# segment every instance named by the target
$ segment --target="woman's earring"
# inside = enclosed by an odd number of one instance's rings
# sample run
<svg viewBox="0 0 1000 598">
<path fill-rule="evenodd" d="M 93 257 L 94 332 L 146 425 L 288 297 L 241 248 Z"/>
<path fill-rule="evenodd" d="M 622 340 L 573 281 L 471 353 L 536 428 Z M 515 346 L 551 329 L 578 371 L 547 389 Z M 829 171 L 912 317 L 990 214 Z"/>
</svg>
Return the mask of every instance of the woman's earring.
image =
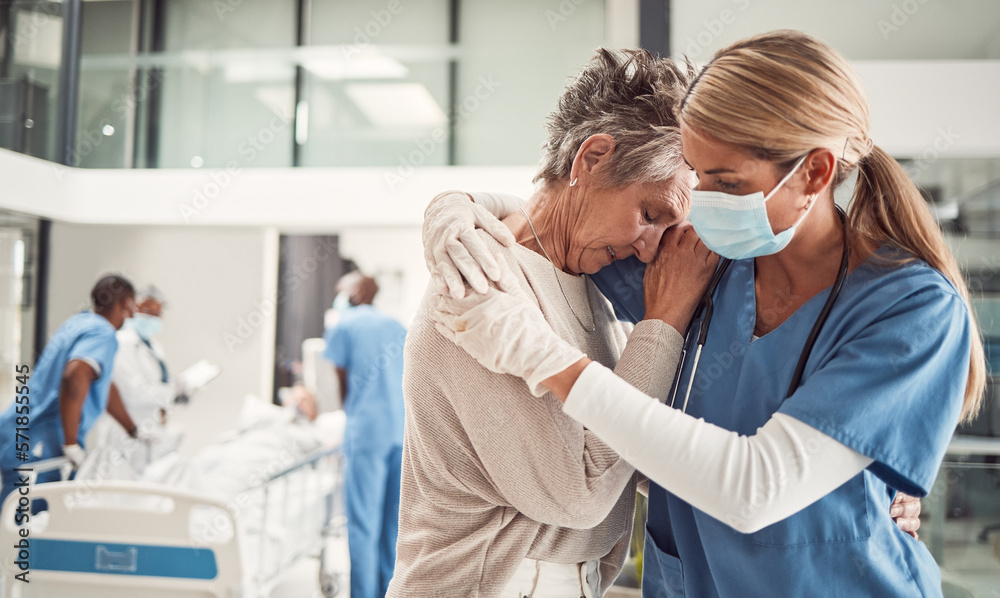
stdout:
<svg viewBox="0 0 1000 598">
<path fill-rule="evenodd" d="M 578 178 L 574 178 L 570 183 L 569 186 L 571 187 L 575 186 L 578 180 Z"/>
</svg>

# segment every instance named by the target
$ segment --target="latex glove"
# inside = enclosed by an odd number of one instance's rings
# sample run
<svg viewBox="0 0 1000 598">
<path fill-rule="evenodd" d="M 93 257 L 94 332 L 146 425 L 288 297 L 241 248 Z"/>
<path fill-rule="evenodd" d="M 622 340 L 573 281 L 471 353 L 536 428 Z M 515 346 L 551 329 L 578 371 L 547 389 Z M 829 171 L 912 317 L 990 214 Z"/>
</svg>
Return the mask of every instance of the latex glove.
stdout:
<svg viewBox="0 0 1000 598">
<path fill-rule="evenodd" d="M 920 526 L 921 499 L 898 492 L 890 508 L 890 515 L 901 530 L 918 540 L 918 530 Z"/>
<path fill-rule="evenodd" d="M 471 200 L 468 195 L 456 192 L 451 192 L 436 197 L 425 211 L 422 236 L 425 260 L 432 276 L 442 284 L 453 298 L 463 298 L 466 293 L 465 279 L 476 293 L 486 293 L 490 280 L 499 281 L 507 274 L 476 233 L 476 227 L 482 228 L 507 248 L 517 243 L 511 231 L 488 211 Z"/>
<path fill-rule="evenodd" d="M 135 438 L 138 441 L 145 444 L 151 444 L 155 443 L 161 439 L 163 435 L 163 428 L 159 426 L 143 426 L 138 428 Z"/>
<path fill-rule="evenodd" d="M 584 353 L 561 338 L 551 328 L 538 307 L 525 298 L 502 292 L 492 287 L 484 294 L 471 294 L 461 300 L 439 295 L 434 313 L 435 325 L 439 332 L 464 350 L 486 368 L 496 373 L 513 375 L 525 379 L 533 395 L 540 396 L 547 392 L 542 381 L 566 369 L 584 357 Z"/>
<path fill-rule="evenodd" d="M 74 470 L 79 469 L 86 457 L 86 454 L 83 448 L 78 444 L 73 444 L 69 445 L 63 445 L 63 454 L 72 465 Z"/>
<path fill-rule="evenodd" d="M 525 202 L 519 197 L 509 194 L 493 192 L 476 191 L 467 193 L 472 199 L 474 203 L 484 208 L 499 220 L 502 220 L 511 214 L 517 211 L 524 206 Z"/>
</svg>

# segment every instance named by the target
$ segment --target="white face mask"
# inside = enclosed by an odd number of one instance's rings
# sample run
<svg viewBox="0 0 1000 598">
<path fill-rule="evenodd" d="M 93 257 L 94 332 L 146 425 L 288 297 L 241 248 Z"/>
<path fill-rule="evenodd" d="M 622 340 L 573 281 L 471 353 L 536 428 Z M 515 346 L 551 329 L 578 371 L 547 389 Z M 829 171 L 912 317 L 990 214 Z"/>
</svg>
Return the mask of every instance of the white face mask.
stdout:
<svg viewBox="0 0 1000 598">
<path fill-rule="evenodd" d="M 338 293 L 335 298 L 331 308 L 341 313 L 352 307 L 349 295 L 345 293 Z"/>
<path fill-rule="evenodd" d="M 150 315 L 143 313 L 136 313 L 134 316 L 126 321 L 130 328 L 134 329 L 141 338 L 148 340 L 160 332 L 162 328 L 162 321 L 160 317 Z"/>
<path fill-rule="evenodd" d="M 793 226 L 775 235 L 767 216 L 766 203 L 798 169 L 805 160 L 804 155 L 792 169 L 766 196 L 761 192 L 741 196 L 718 192 L 691 190 L 691 209 L 688 218 L 702 242 L 711 250 L 723 257 L 731 259 L 745 259 L 775 254 L 785 248 L 793 237 L 797 226 L 805 219 L 816 199 L 811 200 L 806 210 Z"/>
</svg>

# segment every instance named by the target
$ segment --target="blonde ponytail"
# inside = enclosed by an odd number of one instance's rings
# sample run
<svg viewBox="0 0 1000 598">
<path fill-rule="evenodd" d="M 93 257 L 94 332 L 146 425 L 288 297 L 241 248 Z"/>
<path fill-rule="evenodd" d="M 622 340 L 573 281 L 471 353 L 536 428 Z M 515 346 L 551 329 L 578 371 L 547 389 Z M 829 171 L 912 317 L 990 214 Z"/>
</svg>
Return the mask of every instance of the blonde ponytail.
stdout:
<svg viewBox="0 0 1000 598">
<path fill-rule="evenodd" d="M 851 249 L 859 255 L 867 255 L 877 248 L 887 244 L 899 251 L 899 261 L 919 259 L 941 272 L 956 288 L 968 306 L 973 332 L 968 377 L 961 418 L 962 422 L 972 421 L 979 412 L 986 384 L 985 354 L 974 311 L 971 306 L 968 289 L 957 262 L 945 243 L 939 227 L 933 218 L 916 186 L 895 159 L 875 145 L 869 154 L 860 160 L 858 179 L 848 213 Z"/>
<path fill-rule="evenodd" d="M 744 148 L 756 156 L 790 168 L 794 161 L 815 148 L 828 148 L 839 158 L 832 188 L 842 184 L 856 167 L 860 171 L 848 218 L 848 240 L 854 255 L 867 257 L 883 245 L 898 249 L 898 261 L 920 259 L 942 273 L 954 285 L 968 306 L 973 332 L 969 370 L 961 418 L 963 422 L 973 419 L 980 409 L 985 386 L 986 370 L 983 346 L 968 290 L 955 259 L 944 242 L 942 233 L 913 182 L 893 158 L 874 145 L 869 136 L 869 106 L 856 73 L 846 59 L 831 47 L 801 32 L 783 29 L 748 38 L 719 51 L 697 77 L 680 105 L 679 121 L 723 141 Z"/>
</svg>

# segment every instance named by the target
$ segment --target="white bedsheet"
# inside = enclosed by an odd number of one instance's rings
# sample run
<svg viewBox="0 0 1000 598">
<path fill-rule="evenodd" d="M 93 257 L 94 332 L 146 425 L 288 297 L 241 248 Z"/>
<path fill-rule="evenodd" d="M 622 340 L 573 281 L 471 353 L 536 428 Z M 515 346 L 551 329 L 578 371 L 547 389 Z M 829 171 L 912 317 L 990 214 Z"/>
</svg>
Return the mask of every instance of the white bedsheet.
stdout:
<svg viewBox="0 0 1000 598">
<path fill-rule="evenodd" d="M 154 461 L 138 476 L 128 465 L 128 458 L 118 449 L 108 446 L 93 450 L 75 478 L 80 481 L 135 480 L 158 483 L 208 494 L 224 501 L 232 500 L 249 488 L 255 487 L 316 449 L 339 446 L 342 442 L 346 417 L 343 411 L 323 413 L 313 422 L 296 417 L 294 409 L 280 407 L 248 395 L 238 420 L 239 429 L 225 435 L 221 441 L 207 447 L 190 459 L 182 459 L 174 452 Z"/>
</svg>

